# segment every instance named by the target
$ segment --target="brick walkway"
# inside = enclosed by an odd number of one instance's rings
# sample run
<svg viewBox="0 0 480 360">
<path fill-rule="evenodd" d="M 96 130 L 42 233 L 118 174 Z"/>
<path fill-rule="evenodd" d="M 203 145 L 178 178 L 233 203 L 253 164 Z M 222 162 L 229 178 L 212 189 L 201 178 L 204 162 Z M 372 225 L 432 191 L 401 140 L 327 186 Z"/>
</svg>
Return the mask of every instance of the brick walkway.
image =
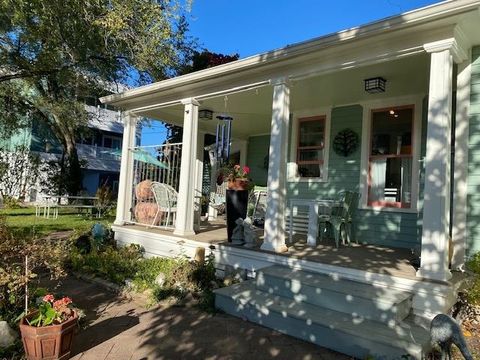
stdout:
<svg viewBox="0 0 480 360">
<path fill-rule="evenodd" d="M 331 351 L 278 333 L 263 327 L 223 314 L 209 315 L 190 307 L 168 306 L 158 306 L 147 310 L 141 300 L 122 298 L 99 287 L 73 278 L 67 278 L 57 291 L 72 297 L 78 306 L 86 311 L 86 325 L 75 337 L 72 358 L 76 360 L 125 359 L 145 360 L 150 359 L 208 359 L 212 360 L 229 359 L 286 359 L 290 360 L 329 359 L 349 359 L 343 355 Z"/>
</svg>

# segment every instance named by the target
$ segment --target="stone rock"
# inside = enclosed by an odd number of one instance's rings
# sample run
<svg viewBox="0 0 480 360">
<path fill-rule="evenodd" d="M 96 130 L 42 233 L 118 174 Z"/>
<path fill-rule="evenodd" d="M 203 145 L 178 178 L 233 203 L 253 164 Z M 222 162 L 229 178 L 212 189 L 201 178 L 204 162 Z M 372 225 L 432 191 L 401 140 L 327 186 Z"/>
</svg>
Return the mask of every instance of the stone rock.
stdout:
<svg viewBox="0 0 480 360">
<path fill-rule="evenodd" d="M 6 321 L 0 321 L 0 348 L 6 348 L 14 344 L 14 343 L 18 337 L 18 334 L 12 329 L 11 328 Z"/>
<path fill-rule="evenodd" d="M 166 275 L 163 273 L 159 273 L 155 279 L 155 282 L 158 286 L 163 287 L 166 281 Z"/>
</svg>

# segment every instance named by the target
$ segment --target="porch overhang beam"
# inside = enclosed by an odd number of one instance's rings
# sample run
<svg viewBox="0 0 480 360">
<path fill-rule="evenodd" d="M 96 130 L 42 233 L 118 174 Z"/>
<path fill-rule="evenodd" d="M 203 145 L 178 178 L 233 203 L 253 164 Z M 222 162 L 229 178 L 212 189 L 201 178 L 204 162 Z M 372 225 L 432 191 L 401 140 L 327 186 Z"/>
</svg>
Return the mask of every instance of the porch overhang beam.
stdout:
<svg viewBox="0 0 480 360">
<path fill-rule="evenodd" d="M 233 87 L 229 89 L 198 95 L 193 97 L 196 100 L 200 106 L 200 101 L 206 100 L 217 97 L 235 94 L 242 92 L 260 88 L 266 86 L 270 85 L 270 81 L 268 80 L 258 82 L 240 86 Z M 133 114 L 139 115 L 143 112 L 151 111 L 169 107 L 182 104 L 185 105 L 185 99 L 179 99 L 177 100 L 169 101 L 161 103 L 149 105 L 141 107 L 130 109 L 129 112 Z"/>
</svg>

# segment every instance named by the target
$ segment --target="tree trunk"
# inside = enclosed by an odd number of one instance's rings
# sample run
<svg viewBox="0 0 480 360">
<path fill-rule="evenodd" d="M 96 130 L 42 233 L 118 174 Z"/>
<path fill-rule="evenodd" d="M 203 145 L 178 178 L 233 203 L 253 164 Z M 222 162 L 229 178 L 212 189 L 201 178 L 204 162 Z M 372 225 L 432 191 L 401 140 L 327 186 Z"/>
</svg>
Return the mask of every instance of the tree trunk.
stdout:
<svg viewBox="0 0 480 360">
<path fill-rule="evenodd" d="M 66 141 L 66 146 L 65 148 L 66 152 L 67 164 L 65 177 L 66 181 L 66 190 L 69 195 L 77 195 L 82 189 L 82 176 L 81 167 L 77 151 L 74 137 L 68 135 L 70 134 L 63 134 Z"/>
</svg>

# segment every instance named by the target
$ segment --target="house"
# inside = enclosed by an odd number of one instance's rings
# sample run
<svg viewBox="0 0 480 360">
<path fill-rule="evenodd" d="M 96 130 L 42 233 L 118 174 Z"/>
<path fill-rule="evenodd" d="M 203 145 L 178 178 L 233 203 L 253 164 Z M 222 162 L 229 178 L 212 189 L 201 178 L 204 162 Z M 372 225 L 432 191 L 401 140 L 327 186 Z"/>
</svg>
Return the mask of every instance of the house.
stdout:
<svg viewBox="0 0 480 360">
<path fill-rule="evenodd" d="M 211 68 L 102 98 L 103 102 L 122 109 L 125 127 L 116 220 L 113 228 L 118 243 L 139 243 L 149 256 L 192 255 L 198 246 L 214 253 L 217 268 L 243 270 L 256 278 L 217 292 L 217 306 L 230 313 L 318 344 L 361 358 L 370 355 L 390 358 L 408 354 L 418 358 L 428 349 L 428 321 L 438 313 L 449 311 L 465 278 L 462 272 L 467 257 L 480 250 L 480 228 L 478 182 L 480 165 L 478 132 L 480 117 L 480 1 L 475 0 L 446 1 L 375 22 Z M 263 244 L 260 249 L 247 249 L 226 244 L 226 231 L 217 220 L 199 226 L 194 211 L 202 173 L 204 135 L 216 133 L 216 116 L 201 118 L 202 110 L 232 114 L 232 141 L 240 150 L 240 163 L 250 165 L 255 180 L 265 182 L 268 188 Z M 175 222 L 171 231 L 155 226 L 141 226 L 134 212 L 139 177 L 132 151 L 136 123 L 139 115 L 183 126 L 183 136 Z M 333 198 L 343 190 L 357 191 L 361 196 L 353 223 L 354 238 L 362 245 L 336 248 L 325 242 L 311 246 L 303 240 L 289 242 L 288 219 L 294 201 L 301 199 L 313 204 Z M 307 237 L 316 237 L 315 230 L 308 229 Z M 412 262 L 416 254 L 420 264 Z"/>
<path fill-rule="evenodd" d="M 95 195 L 99 186 L 106 183 L 115 194 L 118 190 L 118 183 L 120 168 L 120 152 L 122 145 L 123 124 L 119 112 L 108 105 L 101 104 L 97 98 L 90 97 L 85 100 L 85 107 L 89 115 L 88 129 L 78 136 L 76 145 L 79 158 L 82 163 L 82 180 L 83 190 L 91 196 Z M 39 155 L 43 161 L 58 161 L 63 151 L 62 146 L 48 126 L 41 119 L 34 119 L 30 128 L 23 129 L 10 138 L 2 141 L 2 147 L 14 152 L 16 147 L 20 145 Z M 37 200 L 37 195 L 41 195 L 42 189 L 41 185 L 39 181 L 32 183 L 25 197 L 27 201 L 33 202 Z"/>
</svg>

